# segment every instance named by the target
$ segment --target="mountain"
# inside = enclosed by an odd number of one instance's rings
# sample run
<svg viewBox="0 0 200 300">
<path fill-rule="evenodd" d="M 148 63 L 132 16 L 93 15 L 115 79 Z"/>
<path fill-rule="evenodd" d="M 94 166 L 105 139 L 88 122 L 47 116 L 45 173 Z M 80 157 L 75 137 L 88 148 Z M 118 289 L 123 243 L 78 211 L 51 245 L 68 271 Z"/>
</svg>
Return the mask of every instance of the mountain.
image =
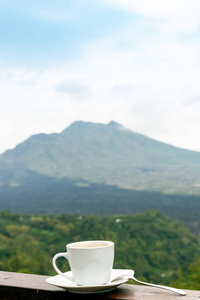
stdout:
<svg viewBox="0 0 200 300">
<path fill-rule="evenodd" d="M 200 194 L 200 152 L 182 149 L 163 143 L 134 132 L 113 121 L 105 125 L 105 124 L 77 121 L 60 133 L 34 135 L 14 148 L 3 153 L 0 157 L 0 186 L 10 186 L 15 187 L 23 185 L 31 173 L 40 176 L 45 176 L 52 179 L 57 180 L 64 178 L 75 180 L 77 185 L 89 185 L 92 183 L 100 183 L 129 189 L 154 191 L 172 194 L 176 193 L 187 194 Z"/>
</svg>

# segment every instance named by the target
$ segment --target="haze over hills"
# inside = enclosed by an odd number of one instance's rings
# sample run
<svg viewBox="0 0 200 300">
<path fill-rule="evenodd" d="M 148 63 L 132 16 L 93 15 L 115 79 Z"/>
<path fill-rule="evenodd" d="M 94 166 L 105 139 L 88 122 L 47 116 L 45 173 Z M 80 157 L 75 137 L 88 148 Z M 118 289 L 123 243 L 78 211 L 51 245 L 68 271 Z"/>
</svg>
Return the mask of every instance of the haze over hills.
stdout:
<svg viewBox="0 0 200 300">
<path fill-rule="evenodd" d="M 5 210 L 28 214 L 61 213 L 85 215 L 92 214 L 106 215 L 127 214 L 133 214 L 151 209 L 158 209 L 169 216 L 182 222 L 192 230 L 198 237 L 200 230 L 200 153 L 182 149 L 154 140 L 140 134 L 133 132 L 114 122 L 105 125 L 79 121 L 74 123 L 59 134 L 39 134 L 32 136 L 12 150 L 8 150 L 0 156 L 0 211 Z"/>
<path fill-rule="evenodd" d="M 121 125 L 113 121 L 108 124 L 102 124 L 79 121 L 78 120 L 59 134 L 40 134 L 34 135 L 14 148 L 3 153 L 0 157 L 0 185 L 19 186 L 23 184 L 31 172 L 40 175 L 56 179 L 67 178 L 76 180 L 81 184 L 102 183 L 128 189 L 141 190 L 159 191 L 167 193 L 196 194 L 200 194 L 200 153 L 193 151 L 182 149 L 157 141 L 127 129 Z"/>
</svg>

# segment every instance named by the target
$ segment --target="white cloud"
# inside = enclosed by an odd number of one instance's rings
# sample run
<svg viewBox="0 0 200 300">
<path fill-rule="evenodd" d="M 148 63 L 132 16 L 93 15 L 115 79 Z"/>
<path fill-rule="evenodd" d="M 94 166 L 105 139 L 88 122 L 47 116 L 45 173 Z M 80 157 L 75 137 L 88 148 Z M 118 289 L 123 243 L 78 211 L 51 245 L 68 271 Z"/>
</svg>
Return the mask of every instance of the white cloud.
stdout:
<svg viewBox="0 0 200 300">
<path fill-rule="evenodd" d="M 200 74 L 198 69 L 194 70 L 195 65 L 199 59 L 194 46 L 165 43 L 164 45 L 158 41 L 150 46 L 150 50 L 146 49 L 119 48 L 115 46 L 120 39 L 120 35 L 113 38 L 91 43 L 86 47 L 82 57 L 74 61 L 66 62 L 61 66 L 43 71 L 30 72 L 26 70 L 3 70 L 0 75 L 3 103 L 0 113 L 1 125 L 1 135 L 6 143 L 1 147 L 11 147 L 32 135 L 41 132 L 59 132 L 75 120 L 81 120 L 106 123 L 114 120 L 131 129 L 162 141 L 186 148 L 200 150 L 199 145 L 194 137 L 199 135 L 198 130 L 200 123 L 197 111 L 198 103 L 193 103 L 189 110 L 185 108 L 186 102 L 190 102 L 190 98 L 194 91 L 200 92 L 198 79 Z M 81 96 L 82 90 L 84 95 L 84 101 L 77 101 Z M 61 86 L 66 90 L 61 92 Z M 187 88 L 187 93 L 183 92 Z M 148 52 L 148 58 L 145 57 Z"/>
<path fill-rule="evenodd" d="M 126 11 L 133 14 L 138 14 L 159 20 L 164 24 L 160 24 L 161 28 L 167 32 L 174 32 L 179 31 L 190 32 L 195 30 L 200 23 L 200 2 L 197 0 L 170 0 L 166 1 L 154 0 L 111 0 L 102 2 L 105 5 L 111 5 L 118 8 Z"/>
<path fill-rule="evenodd" d="M 59 132 L 76 120 L 81 120 L 106 123 L 114 120 L 135 131 L 177 146 L 200 151 L 199 133 L 200 121 L 199 115 L 200 103 L 199 99 L 200 91 L 199 83 L 200 73 L 200 44 L 198 36 L 190 33 L 195 31 L 199 22 L 198 12 L 200 7 L 200 2 L 194 1 L 183 1 L 173 0 L 169 1 L 143 0 L 138 1 L 134 0 L 110 0 L 109 4 L 129 12 L 149 17 L 141 19 L 134 18 L 113 35 L 101 40 L 94 40 L 89 42 L 81 49 L 79 58 L 72 60 L 63 60 L 62 66 L 52 67 L 42 71 L 36 66 L 34 70 L 22 69 L 2 69 L 0 73 L 1 98 L 0 123 L 0 133 L 1 143 L 0 153 L 22 141 L 32 134 L 43 132 Z M 104 5 L 109 5 L 107 0 Z M 183 32 L 188 34 L 183 36 Z"/>
<path fill-rule="evenodd" d="M 72 96 L 74 100 L 81 101 L 82 101 L 85 99 L 90 97 L 91 96 L 91 92 L 89 87 L 82 84 L 83 83 L 79 80 L 75 80 L 73 81 L 67 81 L 60 83 L 57 87 L 57 91 L 61 93 L 65 93 Z"/>
</svg>

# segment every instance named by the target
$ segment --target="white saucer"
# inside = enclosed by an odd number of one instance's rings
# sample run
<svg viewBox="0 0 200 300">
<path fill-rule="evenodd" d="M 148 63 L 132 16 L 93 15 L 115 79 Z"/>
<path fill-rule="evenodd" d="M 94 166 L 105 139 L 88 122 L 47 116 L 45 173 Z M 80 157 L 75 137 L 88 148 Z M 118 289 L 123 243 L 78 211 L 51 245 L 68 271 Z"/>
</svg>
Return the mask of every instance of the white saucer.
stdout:
<svg viewBox="0 0 200 300">
<path fill-rule="evenodd" d="M 95 293 L 106 292 L 114 289 L 118 286 L 128 281 L 129 280 L 125 277 L 103 285 L 87 286 L 77 286 L 74 282 L 64 278 L 60 275 L 56 275 L 46 279 L 46 282 L 52 285 L 62 288 L 66 289 L 68 291 L 75 293 Z M 112 272 L 111 277 L 111 281 L 116 277 L 121 275 L 122 276 L 127 274 L 127 270 L 123 269 L 124 270 L 117 269 L 113 269 Z M 71 270 L 70 272 L 66 272 L 67 275 L 72 276 Z"/>
</svg>

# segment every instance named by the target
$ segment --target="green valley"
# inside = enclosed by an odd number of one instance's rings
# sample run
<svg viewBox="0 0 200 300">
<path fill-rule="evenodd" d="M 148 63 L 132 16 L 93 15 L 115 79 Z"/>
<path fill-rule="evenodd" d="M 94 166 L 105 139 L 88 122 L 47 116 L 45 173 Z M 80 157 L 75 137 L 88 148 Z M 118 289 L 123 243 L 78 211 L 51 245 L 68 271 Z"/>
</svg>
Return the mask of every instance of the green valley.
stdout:
<svg viewBox="0 0 200 300">
<path fill-rule="evenodd" d="M 111 240 L 115 242 L 115 263 L 114 268 L 127 268 L 134 269 L 137 277 L 144 280 L 162 284 L 173 285 L 186 288 L 200 288 L 199 273 L 200 275 L 200 240 L 181 224 L 173 220 L 156 210 L 152 210 L 133 215 L 98 216 L 92 215 L 85 216 L 79 215 L 62 214 L 52 215 L 25 215 L 4 211 L 0 213 L 0 270 L 29 273 L 55 275 L 51 262 L 53 255 L 59 252 L 64 252 L 66 244 L 73 241 L 99 239 Z M 65 270 L 69 269 L 66 260 L 61 258 L 59 262 L 61 269 Z"/>
</svg>

